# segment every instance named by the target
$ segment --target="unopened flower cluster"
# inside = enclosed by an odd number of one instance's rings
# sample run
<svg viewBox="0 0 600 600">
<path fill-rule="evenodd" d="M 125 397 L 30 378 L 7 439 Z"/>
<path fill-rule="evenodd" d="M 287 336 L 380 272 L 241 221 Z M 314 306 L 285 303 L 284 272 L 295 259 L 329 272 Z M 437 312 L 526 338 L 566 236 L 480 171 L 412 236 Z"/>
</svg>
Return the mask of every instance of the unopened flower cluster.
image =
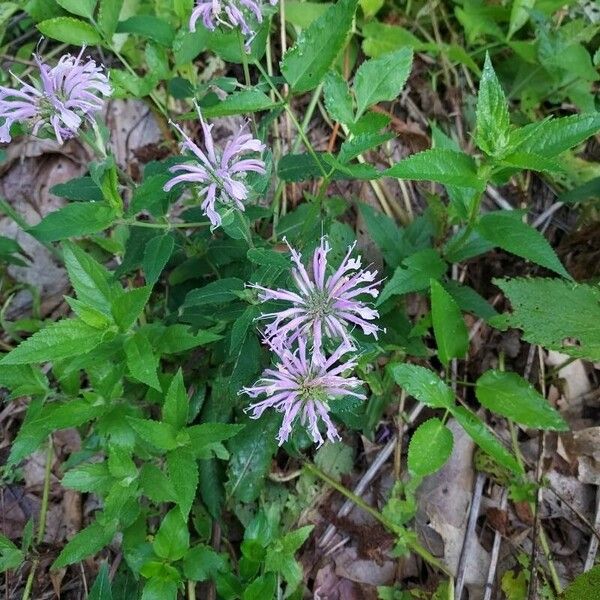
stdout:
<svg viewBox="0 0 600 600">
<path fill-rule="evenodd" d="M 352 331 L 357 326 L 367 335 L 377 337 L 380 329 L 375 323 L 379 313 L 359 298 L 366 296 L 374 298 L 378 296 L 376 272 L 361 268 L 361 258 L 350 259 L 354 246 L 350 247 L 339 267 L 328 275 L 328 255 L 331 248 L 326 238 L 322 238 L 307 268 L 303 263 L 301 254 L 290 247 L 293 266 L 292 277 L 295 289 L 270 289 L 254 284 L 260 301 L 278 301 L 288 305 L 277 311 L 263 314 L 261 319 L 269 321 L 262 334 L 275 355 L 276 367 L 265 370 L 261 378 L 251 387 L 241 390 L 252 398 L 267 397 L 248 408 L 252 418 L 259 418 L 266 409 L 273 408 L 284 415 L 277 439 L 280 445 L 288 440 L 295 420 L 306 427 L 314 442 L 320 445 L 325 441 L 318 424 L 323 422 L 326 438 L 333 442 L 341 438 L 329 414 L 329 401 L 349 395 L 363 400 L 366 395 L 359 389 L 363 383 L 360 379 L 347 375 L 357 366 L 357 351 L 353 341 Z"/>
</svg>

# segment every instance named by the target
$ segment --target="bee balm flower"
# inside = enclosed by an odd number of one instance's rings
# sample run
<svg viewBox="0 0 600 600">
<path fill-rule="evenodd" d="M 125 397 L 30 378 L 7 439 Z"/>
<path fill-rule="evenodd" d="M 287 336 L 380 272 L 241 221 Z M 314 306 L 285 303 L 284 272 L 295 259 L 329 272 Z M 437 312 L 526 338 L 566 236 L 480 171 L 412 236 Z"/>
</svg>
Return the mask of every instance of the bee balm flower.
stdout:
<svg viewBox="0 0 600 600">
<path fill-rule="evenodd" d="M 60 143 L 76 134 L 84 119 L 92 121 L 95 114 L 102 110 L 103 104 L 102 96 L 110 96 L 112 90 L 102 66 L 97 66 L 93 59 L 83 63 L 81 59 L 84 49 L 77 56 L 67 55 L 62 56 L 56 66 L 52 67 L 44 63 L 38 55 L 33 56 L 40 72 L 41 84 L 39 88 L 18 80 L 21 85 L 20 90 L 0 86 L 0 118 L 4 119 L 0 129 L 0 142 L 11 142 L 10 127 L 15 121 L 30 125 L 35 136 L 46 124 L 53 128 L 56 139 Z"/>
<path fill-rule="evenodd" d="M 283 414 L 283 421 L 277 437 L 280 446 L 287 441 L 292 431 L 293 424 L 297 420 L 306 427 L 314 442 L 320 446 L 325 441 L 319 429 L 319 421 L 325 425 L 327 438 L 332 442 L 341 439 L 329 415 L 329 401 L 338 397 L 351 396 L 365 400 L 365 394 L 354 390 L 364 382 L 354 377 L 345 377 L 344 373 L 356 367 L 356 361 L 354 357 L 344 362 L 340 360 L 342 356 L 355 348 L 347 344 L 343 344 L 327 359 L 318 358 L 314 353 L 308 359 L 305 339 L 299 338 L 297 351 L 293 352 L 288 348 L 278 350 L 280 362 L 273 368 L 265 370 L 262 377 L 251 387 L 243 388 L 241 392 L 253 398 L 264 395 L 265 399 L 249 406 L 246 410 L 251 412 L 251 418 L 257 419 L 268 409 L 272 408 Z"/>
<path fill-rule="evenodd" d="M 330 338 L 341 338 L 346 344 L 350 344 L 350 329 L 358 325 L 366 335 L 373 335 L 376 339 L 380 328 L 372 322 L 379 317 L 379 313 L 357 297 L 368 295 L 376 299 L 378 294 L 376 278 L 377 272 L 361 269 L 361 258 L 353 259 L 349 258 L 355 246 L 350 247 L 339 268 L 328 276 L 327 271 L 328 263 L 327 258 L 330 248 L 326 238 L 322 238 L 312 257 L 311 266 L 308 270 L 303 264 L 301 254 L 290 247 L 291 257 L 295 267 L 291 270 L 296 290 L 271 289 L 256 285 L 250 286 L 259 290 L 260 301 L 276 300 L 288 303 L 292 305 L 276 312 L 262 314 L 261 319 L 271 320 L 264 330 L 265 337 L 275 347 L 291 344 L 301 336 L 312 337 L 316 354 L 320 354 L 324 335 Z"/>
<path fill-rule="evenodd" d="M 164 187 L 164 191 L 170 191 L 176 184 L 184 182 L 199 184 L 200 195 L 204 197 L 201 207 L 214 228 L 221 224 L 221 218 L 215 208 L 217 200 L 224 205 L 236 207 L 244 212 L 244 203 L 249 193 L 244 181 L 248 172 L 266 173 L 264 160 L 257 158 L 242 158 L 249 153 L 262 153 L 265 147 L 260 141 L 243 132 L 243 127 L 226 145 L 221 153 L 215 147 L 211 132 L 213 125 L 209 125 L 200 117 L 203 131 L 205 152 L 186 135 L 181 128 L 174 124 L 183 138 L 182 149 L 190 151 L 197 160 L 193 163 L 181 163 L 170 168 L 171 173 L 182 172 L 167 182 Z"/>
</svg>

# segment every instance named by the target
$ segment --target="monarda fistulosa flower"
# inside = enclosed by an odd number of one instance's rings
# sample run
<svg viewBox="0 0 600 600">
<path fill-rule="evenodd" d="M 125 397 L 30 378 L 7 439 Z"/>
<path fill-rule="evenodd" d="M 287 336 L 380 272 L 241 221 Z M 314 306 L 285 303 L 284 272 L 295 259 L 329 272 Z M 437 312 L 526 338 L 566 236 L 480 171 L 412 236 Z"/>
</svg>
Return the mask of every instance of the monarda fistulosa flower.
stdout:
<svg viewBox="0 0 600 600">
<path fill-rule="evenodd" d="M 31 128 L 32 133 L 36 135 L 46 126 L 51 127 L 59 144 L 76 135 L 84 120 L 93 121 L 95 115 L 102 110 L 104 102 L 101 96 L 111 96 L 112 90 L 102 66 L 97 66 L 93 60 L 82 61 L 83 47 L 78 56 L 64 55 L 53 68 L 45 64 L 38 55 L 33 55 L 40 74 L 40 84 L 36 87 L 17 78 L 22 87 L 16 89 L 0 86 L 0 119 L 4 119 L 0 127 L 0 142 L 11 142 L 10 127 L 16 121 Z"/>
<path fill-rule="evenodd" d="M 379 317 L 378 312 L 358 297 L 366 295 L 377 298 L 377 271 L 369 271 L 361 268 L 361 258 L 349 258 L 356 245 L 351 246 L 339 267 L 329 275 L 327 256 L 331 248 L 326 238 L 322 238 L 320 244 L 315 250 L 309 268 L 304 267 L 301 254 L 289 246 L 293 263 L 292 276 L 296 290 L 272 289 L 256 285 L 249 286 L 259 290 L 260 301 L 281 301 L 292 305 L 278 311 L 261 315 L 260 319 L 270 320 L 263 333 L 266 339 L 275 347 L 292 344 L 300 337 L 312 338 L 315 352 L 318 356 L 322 351 L 323 338 L 340 339 L 347 344 L 351 344 L 351 330 L 358 325 L 366 335 L 372 335 L 377 339 L 380 329 L 373 321 Z"/>
<path fill-rule="evenodd" d="M 366 398 L 365 394 L 355 389 L 364 384 L 359 378 L 344 376 L 357 365 L 355 356 L 345 360 L 341 359 L 344 355 L 355 350 L 351 345 L 343 343 L 328 359 L 313 353 L 308 358 L 306 340 L 300 337 L 296 351 L 286 348 L 272 348 L 277 353 L 279 361 L 274 368 L 265 369 L 261 378 L 251 387 L 245 387 L 240 391 L 255 399 L 264 394 L 265 399 L 249 406 L 246 410 L 251 413 L 251 418 L 257 419 L 268 409 L 274 409 L 283 414 L 283 420 L 277 438 L 280 446 L 288 440 L 295 420 L 306 427 L 313 441 L 320 446 L 325 441 L 318 426 L 321 421 L 324 425 L 326 438 L 333 442 L 341 439 L 329 415 L 329 402 L 340 397 L 351 396 L 362 400 Z"/>
<path fill-rule="evenodd" d="M 209 125 L 200 117 L 201 124 L 204 135 L 204 151 L 178 126 L 173 123 L 183 138 L 182 151 L 189 150 L 197 160 L 193 163 L 181 163 L 170 168 L 171 173 L 180 173 L 166 183 L 163 190 L 169 191 L 178 183 L 192 183 L 198 186 L 200 196 L 204 198 L 201 205 L 204 215 L 208 217 L 213 228 L 218 227 L 221 223 L 221 217 L 216 210 L 216 202 L 244 211 L 244 201 L 250 196 L 245 181 L 248 172 L 266 173 L 265 164 L 262 159 L 244 157 L 250 153 L 262 153 L 266 147 L 258 140 L 244 132 L 244 127 L 230 140 L 226 143 L 222 151 L 216 148 L 211 133 L 213 125 Z"/>
<path fill-rule="evenodd" d="M 203 26 L 212 31 L 220 24 L 228 28 L 239 28 L 245 39 L 246 48 L 250 43 L 255 34 L 248 20 L 248 15 L 252 15 L 258 23 L 262 23 L 263 19 L 262 8 L 262 2 L 254 0 L 200 0 L 191 14 L 189 25 L 190 31 L 195 32 L 198 20 L 202 20 Z M 277 0 L 270 0 L 271 5 L 277 4 Z"/>
</svg>

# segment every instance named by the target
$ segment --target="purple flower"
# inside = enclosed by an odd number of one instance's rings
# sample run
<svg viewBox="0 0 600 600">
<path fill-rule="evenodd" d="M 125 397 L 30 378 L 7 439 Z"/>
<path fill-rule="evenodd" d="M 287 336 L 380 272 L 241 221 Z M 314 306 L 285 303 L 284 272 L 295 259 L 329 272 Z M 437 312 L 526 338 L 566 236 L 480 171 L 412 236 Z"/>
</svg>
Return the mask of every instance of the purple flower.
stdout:
<svg viewBox="0 0 600 600">
<path fill-rule="evenodd" d="M 293 424 L 298 417 L 301 424 L 307 427 L 308 431 L 315 443 L 322 445 L 324 439 L 319 429 L 319 420 L 326 426 L 326 436 L 332 442 L 341 439 L 329 415 L 329 401 L 338 397 L 351 396 L 365 400 L 365 394 L 353 390 L 364 383 L 360 379 L 353 377 L 344 377 L 344 373 L 356 367 L 356 357 L 351 358 L 345 362 L 340 361 L 342 356 L 355 348 L 347 344 L 343 344 L 327 359 L 320 358 L 314 353 L 307 359 L 306 341 L 299 337 L 297 350 L 293 353 L 289 348 L 277 349 L 280 361 L 275 368 L 267 368 L 253 387 L 245 387 L 240 391 L 253 398 L 265 394 L 265 399 L 248 407 L 245 411 L 251 411 L 251 418 L 258 419 L 266 409 L 273 408 L 284 415 L 277 438 L 280 446 L 287 441 L 291 433 Z"/>
<path fill-rule="evenodd" d="M 192 32 L 196 31 L 197 20 L 202 19 L 203 26 L 212 31 L 216 29 L 217 25 L 221 24 L 228 28 L 234 28 L 239 27 L 242 33 L 246 38 L 246 46 L 248 46 L 254 33 L 247 21 L 247 15 L 252 14 L 258 23 L 262 23 L 263 19 L 261 1 L 251 0 L 200 0 L 197 4 L 191 15 L 189 23 L 189 27 Z M 270 0 L 271 5 L 275 5 L 278 0 Z"/>
<path fill-rule="evenodd" d="M 21 86 L 20 90 L 0 86 L 0 118 L 4 119 L 0 129 L 0 142 L 11 142 L 10 129 L 13 122 L 27 123 L 32 129 L 34 136 L 45 126 L 49 125 L 53 128 L 56 139 L 60 143 L 76 134 L 84 119 L 92 121 L 95 114 L 103 109 L 103 101 L 99 96 L 111 96 L 112 90 L 102 66 L 97 66 L 93 60 L 81 61 L 84 47 L 78 56 L 64 55 L 53 68 L 45 64 L 38 55 L 33 55 L 40 72 L 41 84 L 39 89 L 17 78 Z"/>
<path fill-rule="evenodd" d="M 275 312 L 264 314 L 259 318 L 271 320 L 264 332 L 265 337 L 275 348 L 291 344 L 300 337 L 312 337 L 316 355 L 321 353 L 323 337 L 340 338 L 347 344 L 351 344 L 349 330 L 358 325 L 366 335 L 373 335 L 376 339 L 380 328 L 372 322 L 379 317 L 378 312 L 357 298 L 365 294 L 375 298 L 379 295 L 376 287 L 380 282 L 375 280 L 377 275 L 376 271 L 369 271 L 361 268 L 361 258 L 350 259 L 355 244 L 350 247 L 339 268 L 327 277 L 327 255 L 331 248 L 324 236 L 313 255 L 310 272 L 303 265 L 300 254 L 288 245 L 294 265 L 292 276 L 296 289 L 292 291 L 279 288 L 275 290 L 256 285 L 249 286 L 260 290 L 258 298 L 262 301 L 274 300 L 288 302 L 291 306 Z"/>
<path fill-rule="evenodd" d="M 204 138 L 205 153 L 188 137 L 178 125 L 174 125 L 183 137 L 182 150 L 189 150 L 197 158 L 197 162 L 174 165 L 170 170 L 172 173 L 183 172 L 167 182 L 164 187 L 164 191 L 170 191 L 177 183 L 186 182 L 201 184 L 200 195 L 204 197 L 201 207 L 210 221 L 213 228 L 221 225 L 221 218 L 215 208 L 216 201 L 229 206 L 234 206 L 244 212 L 244 201 L 248 198 L 249 193 L 244 181 L 247 173 L 254 172 L 265 175 L 265 162 L 258 158 L 241 158 L 245 154 L 254 152 L 262 153 L 266 147 L 258 140 L 254 139 L 251 134 L 243 133 L 244 127 L 230 140 L 226 143 L 222 153 L 215 148 L 211 132 L 213 125 L 209 125 L 200 117 Z"/>
</svg>

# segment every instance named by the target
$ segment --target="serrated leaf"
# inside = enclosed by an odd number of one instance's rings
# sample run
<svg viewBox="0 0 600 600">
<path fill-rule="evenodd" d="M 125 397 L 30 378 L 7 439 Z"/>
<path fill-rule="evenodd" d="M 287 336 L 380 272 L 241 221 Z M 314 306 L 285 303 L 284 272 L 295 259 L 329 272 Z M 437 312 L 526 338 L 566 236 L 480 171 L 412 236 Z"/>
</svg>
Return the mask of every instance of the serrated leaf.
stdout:
<svg viewBox="0 0 600 600">
<path fill-rule="evenodd" d="M 450 280 L 443 283 L 444 287 L 450 294 L 461 309 L 466 312 L 470 312 L 477 316 L 486 320 L 498 315 L 498 313 L 489 302 L 488 302 L 472 288 L 466 285 L 462 285 L 455 280 Z"/>
<path fill-rule="evenodd" d="M 244 425 L 223 423 L 204 423 L 199 425 L 194 425 L 185 429 L 191 440 L 190 447 L 197 458 L 210 458 L 213 449 L 216 445 L 237 435 L 244 427 Z"/>
<path fill-rule="evenodd" d="M 49 390 L 48 380 L 45 374 L 38 368 L 27 364 L 23 365 L 2 365 L 0 367 L 0 380 L 2 387 L 8 388 L 11 392 L 10 399 L 16 398 L 22 396 L 35 396 L 40 395 L 45 396 Z"/>
<path fill-rule="evenodd" d="M 116 527 L 107 527 L 106 524 L 101 524 L 96 521 L 75 535 L 63 548 L 59 555 L 50 568 L 54 570 L 78 562 L 84 558 L 93 555 L 110 543 L 115 534 Z"/>
<path fill-rule="evenodd" d="M 524 340 L 573 356 L 587 358 L 591 360 L 600 360 L 600 294 L 597 288 L 593 286 L 572 283 L 564 280 L 544 278 L 529 279 L 518 278 L 507 280 L 493 280 L 508 297 L 512 306 L 512 313 L 494 317 L 490 322 L 496 326 L 522 328 Z"/>
<path fill-rule="evenodd" d="M 133 378 L 159 391 L 162 391 L 158 378 L 157 371 L 159 363 L 159 359 L 155 354 L 153 349 L 148 339 L 143 332 L 138 330 L 131 336 L 126 339 L 123 346 L 126 358 L 126 362 L 129 373 Z"/>
<path fill-rule="evenodd" d="M 516 474 L 522 474 L 523 471 L 516 459 L 494 436 L 486 427 L 484 423 L 472 412 L 461 406 L 456 406 L 451 409 L 452 414 L 461 426 L 480 448 L 496 460 L 500 464 Z"/>
<path fill-rule="evenodd" d="M 106 37 L 110 41 L 116 31 L 119 20 L 120 13 L 123 6 L 124 0 L 100 0 L 98 15 L 98 27 Z"/>
<path fill-rule="evenodd" d="M 439 282 L 431 279 L 431 308 L 433 328 L 438 349 L 438 355 L 443 364 L 447 366 L 451 358 L 463 358 L 468 350 L 469 342 L 468 332 L 460 308 L 452 297 L 442 286 Z"/>
<path fill-rule="evenodd" d="M 145 496 L 155 503 L 172 502 L 176 502 L 177 498 L 173 483 L 161 469 L 152 463 L 145 463 L 140 470 L 138 482 L 141 490 Z"/>
<path fill-rule="evenodd" d="M 178 504 L 184 519 L 187 519 L 194 501 L 199 480 L 198 467 L 194 453 L 196 448 L 180 447 L 167 453 L 167 465 L 170 478 L 174 488 Z"/>
<path fill-rule="evenodd" d="M 186 553 L 189 547 L 189 533 L 186 520 L 183 518 L 179 509 L 174 508 L 165 516 L 154 539 L 153 548 L 157 555 L 170 561 L 175 561 L 181 559 Z"/>
<path fill-rule="evenodd" d="M 369 107 L 380 102 L 394 100 L 400 93 L 405 84 L 411 69 L 413 56 L 412 49 L 407 46 L 396 51 L 363 62 L 357 70 L 354 80 L 353 89 L 355 94 L 357 106 L 355 121 L 359 119 Z"/>
<path fill-rule="evenodd" d="M 264 266 L 272 266 L 282 270 L 289 269 L 291 265 L 289 257 L 285 254 L 272 250 L 261 248 L 252 248 L 247 251 L 247 257 L 252 263 Z"/>
<path fill-rule="evenodd" d="M 93 18 L 97 0 L 56 0 L 57 3 L 63 8 L 72 14 L 86 18 L 91 19 Z"/>
<path fill-rule="evenodd" d="M 66 241 L 63 245 L 63 258 L 69 277 L 70 282 L 79 300 L 88 305 L 96 308 L 106 315 L 111 315 L 111 303 L 113 294 L 111 288 L 110 279 L 111 275 L 102 265 L 76 245 Z"/>
<path fill-rule="evenodd" d="M 41 242 L 51 242 L 73 237 L 77 237 L 99 232 L 111 226 L 116 216 L 114 209 L 103 203 L 75 203 L 69 204 L 58 210 L 50 213 L 37 224 L 26 231 Z"/>
<path fill-rule="evenodd" d="M 299 93 L 309 91 L 317 87 L 345 45 L 351 26 L 358 0 L 341 0 L 328 8 L 325 13 L 314 21 L 302 32 L 295 45 L 285 53 L 281 63 L 281 71 L 294 92 Z"/>
<path fill-rule="evenodd" d="M 102 191 L 90 176 L 85 176 L 72 179 L 64 183 L 54 185 L 49 191 L 53 194 L 70 200 L 83 201 L 90 201 L 99 202 L 103 200 Z"/>
<path fill-rule="evenodd" d="M 152 290 L 150 286 L 146 286 L 124 291 L 117 295 L 112 304 L 111 310 L 116 323 L 122 331 L 126 332 L 132 327 L 142 312 L 148 301 Z"/>
<path fill-rule="evenodd" d="M 263 92 L 257 89 L 238 91 L 229 95 L 223 100 L 214 105 L 203 107 L 202 111 L 204 118 L 214 118 L 241 114 L 245 115 L 249 113 L 263 111 L 271 110 L 279 106 L 281 103 L 275 102 Z"/>
<path fill-rule="evenodd" d="M 157 236 L 149 240 L 146 245 L 142 262 L 142 267 L 144 271 L 147 283 L 150 285 L 154 285 L 168 262 L 174 249 L 175 241 L 171 233 Z"/>
<path fill-rule="evenodd" d="M 568 430 L 568 425 L 556 410 L 549 404 L 547 400 L 536 391 L 531 384 L 514 372 L 505 372 L 497 370 L 489 370 L 480 377 L 476 384 L 476 395 L 481 404 L 493 412 L 511 419 L 520 424 L 533 428 L 549 430 L 564 431 Z"/>
<path fill-rule="evenodd" d="M 176 581 L 154 577 L 147 580 L 142 593 L 141 600 L 177 600 L 177 585 Z"/>
<path fill-rule="evenodd" d="M 175 32 L 169 23 L 162 19 L 152 15 L 142 15 L 138 14 L 118 23 L 116 33 L 132 33 L 154 41 L 166 47 L 171 47 L 175 36 Z"/>
<path fill-rule="evenodd" d="M 181 367 L 174 376 L 168 389 L 162 411 L 162 420 L 171 425 L 178 431 L 185 426 L 187 422 L 188 410 L 189 401 L 185 387 Z"/>
<path fill-rule="evenodd" d="M 343 443 L 335 443 L 327 442 L 319 448 L 314 457 L 314 464 L 334 479 L 339 481 L 342 475 L 351 472 L 354 465 L 354 453 L 352 448 Z"/>
<path fill-rule="evenodd" d="M 483 238 L 506 251 L 531 261 L 553 271 L 566 278 L 571 278 L 560 262 L 554 250 L 544 236 L 531 226 L 524 223 L 509 211 L 496 211 L 482 215 L 476 226 L 476 230 Z"/>
<path fill-rule="evenodd" d="M 423 477 L 438 471 L 447 461 L 452 451 L 453 445 L 453 433 L 439 419 L 433 418 L 424 422 L 416 429 L 411 438 L 408 450 L 408 469 L 416 476 Z"/>
<path fill-rule="evenodd" d="M 354 121 L 353 101 L 347 83 L 339 73 L 335 70 L 331 70 L 327 74 L 324 81 L 323 96 L 327 112 L 333 120 L 345 124 L 350 123 Z"/>
<path fill-rule="evenodd" d="M 394 138 L 394 135 L 390 133 L 381 134 L 372 132 L 358 135 L 343 142 L 338 155 L 337 158 L 341 163 L 347 163 L 361 154 L 372 148 L 379 146 L 387 141 Z"/>
<path fill-rule="evenodd" d="M 97 30 L 91 25 L 81 20 L 70 17 L 57 17 L 37 23 L 37 28 L 43 35 L 62 42 L 78 46 L 91 45 L 95 45 L 101 43 L 102 39 Z M 75 234 L 69 234 L 63 237 L 68 237 Z"/>
<path fill-rule="evenodd" d="M 411 155 L 383 172 L 383 176 L 411 180 L 417 180 L 434 181 L 446 185 L 478 189 L 482 187 L 483 182 L 479 180 L 474 160 L 465 153 L 438 148 L 434 148 Z"/>
<path fill-rule="evenodd" d="M 177 439 L 176 430 L 169 424 L 157 421 L 128 417 L 127 422 L 131 427 L 143 440 L 161 450 L 172 450 L 177 447 Z"/>
<path fill-rule="evenodd" d="M 4 535 L 0 534 L 0 572 L 4 572 L 10 569 L 14 569 L 20 566 L 20 564 L 24 561 L 25 557 L 24 553 L 20 550 L 17 547 L 13 542 Z"/>
<path fill-rule="evenodd" d="M 191 291 L 187 294 L 182 308 L 205 305 L 218 304 L 231 301 L 239 297 L 239 295 L 244 289 L 244 283 L 241 279 L 235 278 L 223 278 Z"/>
<path fill-rule="evenodd" d="M 392 364 L 388 369 L 395 382 L 405 390 L 410 395 L 414 397 L 420 402 L 432 408 L 444 408 L 448 409 L 454 406 L 455 399 L 452 390 L 441 380 L 437 374 L 427 368 L 416 365 L 405 363 L 400 364 Z"/>
<path fill-rule="evenodd" d="M 506 97 L 493 68 L 489 55 L 486 53 L 485 63 L 480 82 L 477 104 L 476 142 L 480 149 L 490 156 L 502 155 L 509 144 L 510 130 L 510 119 Z"/>
<path fill-rule="evenodd" d="M 509 25 L 508 38 L 510 38 L 529 20 L 530 12 L 533 8 L 536 0 L 513 0 L 511 10 Z"/>
<path fill-rule="evenodd" d="M 82 492 L 93 492 L 97 494 L 101 494 L 105 493 L 109 490 L 113 480 L 106 463 L 88 463 L 73 468 L 67 471 L 63 477 L 61 482 L 62 486 Z"/>
<path fill-rule="evenodd" d="M 436 251 L 432 249 L 426 249 L 414 253 L 403 261 L 401 266 L 397 267 L 390 281 L 386 284 L 377 301 L 378 306 L 394 295 L 401 295 L 411 292 L 424 290 L 428 287 L 431 279 L 438 279 L 445 273 L 447 266 Z"/>
<path fill-rule="evenodd" d="M 521 136 L 525 139 L 524 143 L 517 149 L 548 158 L 554 157 L 586 140 L 600 130 L 600 113 L 592 113 L 590 114 L 581 114 L 552 119 L 541 123 L 533 123 L 522 128 Z M 527 132 L 531 129 L 535 129 L 535 135 L 528 136 Z"/>
<path fill-rule="evenodd" d="M 245 588 L 242 595 L 242 600 L 261 600 L 275 597 L 276 593 L 277 580 L 275 573 L 269 572 L 259 577 L 247 586 Z"/>
<path fill-rule="evenodd" d="M 193 581 L 205 581 L 215 576 L 220 571 L 226 569 L 227 563 L 223 556 L 219 554 L 209 546 L 201 543 L 193 547 L 185 554 L 183 565 L 183 570 L 185 577 Z"/>
<path fill-rule="evenodd" d="M 245 341 L 249 331 L 251 331 L 255 326 L 254 321 L 260 314 L 260 310 L 255 306 L 249 306 L 244 312 L 232 325 L 229 350 L 229 357 L 233 358 L 238 355 Z"/>
<path fill-rule="evenodd" d="M 108 565 L 107 562 L 103 562 L 88 596 L 88 600 L 113 600 L 113 597 L 111 589 L 111 583 L 109 577 Z"/>
<path fill-rule="evenodd" d="M 107 332 L 93 328 L 79 319 L 65 319 L 49 325 L 29 337 L 13 350 L 2 358 L 0 364 L 10 365 L 36 363 L 68 358 L 91 351 L 103 341 Z"/>
</svg>

